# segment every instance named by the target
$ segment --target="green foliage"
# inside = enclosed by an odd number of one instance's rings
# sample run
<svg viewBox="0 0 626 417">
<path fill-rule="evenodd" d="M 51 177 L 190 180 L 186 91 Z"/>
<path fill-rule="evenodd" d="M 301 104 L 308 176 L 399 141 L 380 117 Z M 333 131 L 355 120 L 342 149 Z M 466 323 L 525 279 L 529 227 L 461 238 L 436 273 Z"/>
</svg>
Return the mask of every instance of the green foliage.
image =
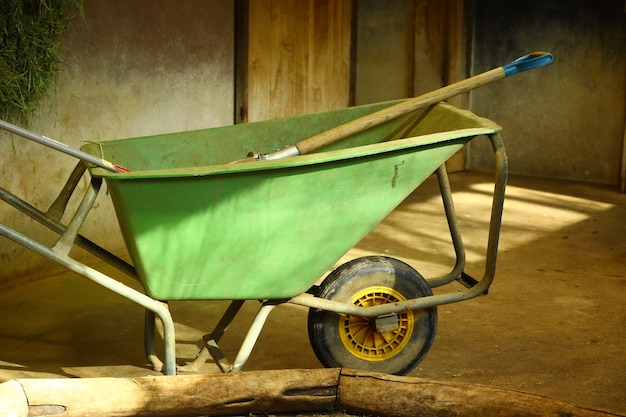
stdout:
<svg viewBox="0 0 626 417">
<path fill-rule="evenodd" d="M 81 0 L 0 0 L 0 118 L 20 122 L 26 122 L 42 99 L 46 97 L 58 71 L 61 61 L 59 57 L 60 36 L 73 16 L 82 11 Z"/>
</svg>

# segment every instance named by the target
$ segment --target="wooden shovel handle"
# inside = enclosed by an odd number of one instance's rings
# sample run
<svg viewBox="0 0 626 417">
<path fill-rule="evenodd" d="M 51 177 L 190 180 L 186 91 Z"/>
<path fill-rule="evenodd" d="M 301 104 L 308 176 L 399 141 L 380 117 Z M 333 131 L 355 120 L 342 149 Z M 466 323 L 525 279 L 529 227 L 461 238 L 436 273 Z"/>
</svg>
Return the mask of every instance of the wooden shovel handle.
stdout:
<svg viewBox="0 0 626 417">
<path fill-rule="evenodd" d="M 418 109 L 426 107 L 505 77 L 504 70 L 500 67 L 479 75 L 447 86 L 378 111 L 310 137 L 296 144 L 299 154 L 306 154 L 354 134 L 396 118 Z"/>
</svg>

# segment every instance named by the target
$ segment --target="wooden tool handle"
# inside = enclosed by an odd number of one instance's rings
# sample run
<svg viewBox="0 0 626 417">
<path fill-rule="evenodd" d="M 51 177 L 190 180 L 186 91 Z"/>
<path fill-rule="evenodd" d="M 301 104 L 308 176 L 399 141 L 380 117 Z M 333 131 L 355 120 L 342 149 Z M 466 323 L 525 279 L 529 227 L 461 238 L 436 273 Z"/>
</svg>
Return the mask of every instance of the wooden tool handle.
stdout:
<svg viewBox="0 0 626 417">
<path fill-rule="evenodd" d="M 545 52 L 535 52 L 521 57 L 504 66 L 496 68 L 425 94 L 402 102 L 321 133 L 306 139 L 295 145 L 299 155 L 306 154 L 354 134 L 406 114 L 412 111 L 432 105 L 447 99 L 520 72 L 526 71 L 550 64 L 553 60 L 552 54 Z M 269 154 L 265 159 L 276 159 L 286 156 L 293 156 L 292 152 L 284 152 L 280 155 Z"/>
<path fill-rule="evenodd" d="M 396 118 L 418 109 L 426 107 L 505 77 L 504 69 L 499 67 L 470 78 L 408 100 L 336 127 L 306 139 L 296 144 L 299 154 L 306 154 L 354 134 Z"/>
</svg>

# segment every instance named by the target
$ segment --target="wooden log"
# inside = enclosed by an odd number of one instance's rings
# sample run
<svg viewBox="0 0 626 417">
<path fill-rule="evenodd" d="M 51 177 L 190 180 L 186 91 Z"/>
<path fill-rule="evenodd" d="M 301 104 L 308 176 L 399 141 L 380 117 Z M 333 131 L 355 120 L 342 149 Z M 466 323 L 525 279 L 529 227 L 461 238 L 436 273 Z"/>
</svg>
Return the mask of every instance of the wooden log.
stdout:
<svg viewBox="0 0 626 417">
<path fill-rule="evenodd" d="M 310 370 L 267 371 L 213 375 L 161 376 L 134 378 L 41 379 L 18 380 L 28 400 L 28 414 L 15 414 L 14 417 L 39 416 L 85 417 L 90 416 L 198 416 L 239 415 L 277 413 L 324 412 L 334 409 L 340 369 L 316 369 Z"/>
<path fill-rule="evenodd" d="M 100 416 L 105 417 L 140 416 L 212 416 L 262 414 L 327 414 L 333 412 L 343 412 L 354 415 L 368 415 L 402 417 L 423 416 L 427 417 L 482 416 L 514 417 L 522 416 L 595 417 L 626 416 L 615 412 L 594 409 L 539 395 L 478 385 L 446 383 L 416 378 L 338 369 L 260 371 L 229 374 L 177 376 L 154 376 L 137 378 L 31 379 L 14 380 L 0 384 L 0 417 L 75 417 Z"/>
<path fill-rule="evenodd" d="M 337 403 L 337 408 L 350 414 L 402 417 L 453 417 L 457 416 L 540 417 L 552 416 L 559 417 L 578 417 L 625 416 L 614 412 L 594 409 L 547 397 L 517 391 L 470 384 L 445 383 L 417 378 L 392 376 L 344 369 L 340 375 Z"/>
</svg>

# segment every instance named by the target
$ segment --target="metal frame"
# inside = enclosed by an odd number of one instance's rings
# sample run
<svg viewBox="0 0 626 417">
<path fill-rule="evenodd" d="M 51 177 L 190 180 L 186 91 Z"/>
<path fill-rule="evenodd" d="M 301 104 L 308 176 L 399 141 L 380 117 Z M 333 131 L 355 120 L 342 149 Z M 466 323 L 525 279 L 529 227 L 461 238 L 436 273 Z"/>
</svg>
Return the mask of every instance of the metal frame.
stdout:
<svg viewBox="0 0 626 417">
<path fill-rule="evenodd" d="M 479 282 L 465 274 L 465 251 L 457 221 L 448 177 L 444 164 L 436 171 L 445 212 L 456 257 L 455 265 L 449 274 L 428 279 L 430 287 L 442 286 L 456 280 L 466 286 L 468 290 L 435 295 L 396 303 L 365 308 L 316 297 L 314 289 L 305 294 L 299 295 L 288 300 L 263 300 L 233 363 L 228 362 L 219 348 L 218 342 L 243 305 L 244 300 L 233 300 L 212 332 L 204 336 L 204 345 L 194 361 L 177 369 L 176 362 L 174 323 L 166 302 L 156 300 L 70 257 L 69 252 L 75 243 L 133 278 L 138 279 L 135 267 L 78 234 L 79 230 L 92 207 L 102 184 L 102 179 L 91 178 L 80 204 L 67 226 L 60 223 L 69 201 L 86 170 L 85 164 L 81 161 L 76 167 L 57 198 L 46 212 L 42 212 L 4 189 L 0 188 L 1 199 L 60 235 L 53 246 L 47 246 L 1 223 L 0 234 L 79 274 L 96 283 L 145 308 L 145 324 L 144 347 L 147 358 L 155 370 L 162 371 L 167 375 L 175 375 L 177 370 L 194 371 L 211 356 L 223 372 L 234 372 L 241 371 L 249 357 L 269 314 L 279 304 L 288 303 L 345 314 L 372 317 L 382 316 L 403 311 L 416 310 L 466 300 L 486 293 L 495 276 L 497 252 L 508 169 L 507 160 L 503 142 L 499 133 L 487 135 L 494 152 L 496 174 L 486 254 L 485 272 Z M 165 347 L 165 362 L 161 361 L 154 352 L 155 326 L 157 316 L 162 322 Z"/>
<path fill-rule="evenodd" d="M 61 224 L 59 220 L 65 212 L 68 203 L 80 179 L 85 173 L 86 168 L 82 160 L 74 170 L 56 200 L 45 213 L 4 189 L 0 187 L 0 198 L 23 213 L 38 221 L 60 235 L 54 245 L 47 246 L 5 225 L 0 222 L 0 234 L 29 249 L 67 268 L 145 308 L 160 319 L 164 326 L 165 355 L 164 374 L 172 375 L 176 374 L 175 354 L 175 337 L 173 320 L 166 303 L 155 300 L 140 292 L 70 257 L 69 252 L 74 244 L 78 245 L 134 278 L 138 278 L 134 268 L 123 260 L 78 234 L 80 228 L 84 222 L 95 201 L 102 184 L 102 179 L 92 178 L 80 204 L 67 226 Z"/>
<path fill-rule="evenodd" d="M 453 244 L 457 258 L 455 266 L 449 274 L 441 277 L 426 279 L 432 287 L 442 286 L 456 280 L 466 286 L 469 290 L 436 295 L 389 304 L 363 308 L 339 302 L 321 299 L 308 294 L 303 294 L 292 298 L 288 302 L 304 306 L 331 311 L 341 314 L 375 317 L 402 311 L 415 310 L 467 300 L 486 293 L 495 277 L 497 254 L 508 169 L 507 157 L 500 133 L 496 133 L 488 136 L 494 152 L 496 174 L 486 254 L 485 271 L 481 280 L 477 281 L 463 272 L 465 261 L 465 252 L 456 218 L 449 181 L 444 164 L 436 171 Z"/>
<path fill-rule="evenodd" d="M 250 355 L 268 315 L 277 304 L 286 303 L 330 311 L 341 314 L 369 317 L 377 317 L 404 311 L 415 310 L 462 301 L 486 294 L 495 276 L 498 245 L 508 171 L 508 163 L 503 141 L 499 132 L 487 136 L 493 149 L 495 160 L 495 179 L 484 275 L 479 282 L 464 272 L 465 262 L 465 250 L 453 203 L 452 192 L 445 165 L 440 166 L 436 172 L 443 204 L 456 257 L 456 263 L 448 275 L 426 279 L 432 288 L 448 284 L 456 280 L 469 289 L 465 291 L 436 295 L 389 304 L 370 307 L 359 307 L 346 303 L 323 299 L 315 296 L 315 289 L 287 300 L 263 302 L 232 365 L 226 360 L 217 343 L 243 304 L 242 300 L 233 301 L 221 318 L 214 331 L 203 337 L 205 343 L 193 362 L 178 369 L 186 371 L 195 371 L 211 356 L 223 372 L 236 372 L 242 369 Z"/>
</svg>

